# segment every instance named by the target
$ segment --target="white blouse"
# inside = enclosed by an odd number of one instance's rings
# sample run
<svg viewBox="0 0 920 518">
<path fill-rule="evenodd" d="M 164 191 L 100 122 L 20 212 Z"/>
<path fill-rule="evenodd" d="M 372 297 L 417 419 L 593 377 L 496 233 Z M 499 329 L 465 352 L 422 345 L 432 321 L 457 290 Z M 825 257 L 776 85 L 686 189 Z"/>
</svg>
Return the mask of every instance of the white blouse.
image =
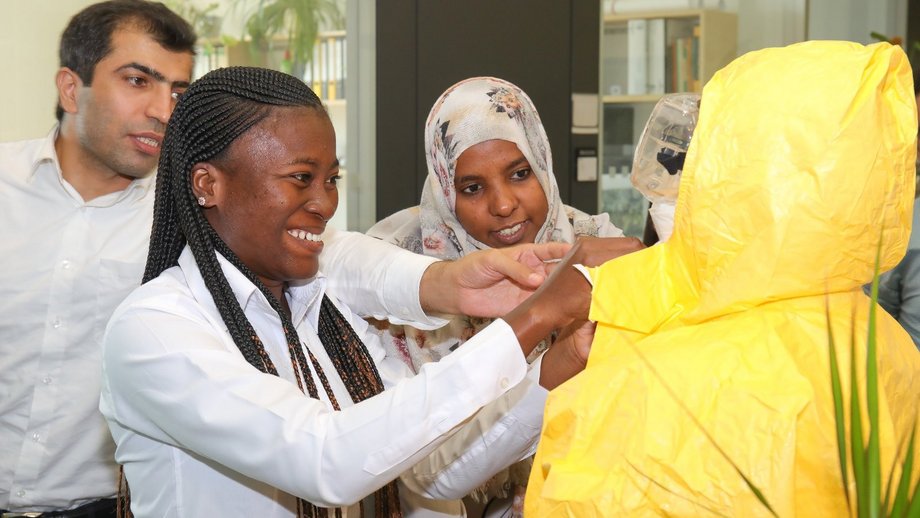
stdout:
<svg viewBox="0 0 920 518">
<path fill-rule="evenodd" d="M 181 517 L 228 516 L 288 517 L 295 515 L 295 494 L 318 505 L 349 507 L 399 475 L 414 491 L 431 498 L 460 498 L 501 468 L 534 452 L 547 392 L 537 384 L 537 372 L 528 375 L 526 362 L 511 328 L 499 319 L 441 362 L 426 365 L 415 377 L 399 359 L 388 357 L 365 322 L 340 303 L 335 304 L 365 342 L 387 388 L 382 394 L 354 405 L 317 337 L 318 314 L 327 279 L 321 276 L 287 291 L 293 322 L 305 348 L 313 353 L 322 367 L 343 410 L 333 411 L 314 372 L 321 400 L 310 399 L 297 388 L 279 318 L 258 289 L 222 257 L 218 258 L 237 298 L 279 372 L 280 377 L 261 373 L 246 362 L 226 330 L 188 247 L 176 266 L 133 292 L 115 311 L 104 338 L 101 408 L 117 444 L 116 460 L 123 464 L 131 487 L 132 509 L 138 518 L 153 516 Z"/>
</svg>

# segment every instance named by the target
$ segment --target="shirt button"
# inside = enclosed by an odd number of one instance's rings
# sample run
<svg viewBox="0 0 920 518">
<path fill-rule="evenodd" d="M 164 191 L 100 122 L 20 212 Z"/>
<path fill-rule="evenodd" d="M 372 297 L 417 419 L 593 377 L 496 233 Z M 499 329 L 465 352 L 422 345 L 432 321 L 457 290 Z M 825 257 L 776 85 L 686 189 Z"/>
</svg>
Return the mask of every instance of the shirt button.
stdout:
<svg viewBox="0 0 920 518">
<path fill-rule="evenodd" d="M 25 496 L 26 492 L 26 491 L 21 489 L 17 491 L 16 494 L 18 497 L 22 497 Z"/>
<path fill-rule="evenodd" d="M 500 386 L 502 389 L 506 389 L 509 387 L 510 383 L 508 379 L 509 378 L 501 378 L 500 382 Z"/>
<path fill-rule="evenodd" d="M 62 323 L 62 321 L 58 318 L 56 318 L 52 323 L 52 327 L 55 329 L 57 329 L 61 327 Z"/>
<path fill-rule="evenodd" d="M 66 269 L 70 269 L 71 265 L 70 261 L 66 260 L 63 260 L 61 264 L 62 268 L 66 270 Z"/>
<path fill-rule="evenodd" d="M 39 433 L 38 432 L 34 432 L 31 437 L 32 437 L 33 440 L 37 442 L 39 441 L 41 437 Z"/>
<path fill-rule="evenodd" d="M 52 383 L 52 379 L 50 376 L 46 376 L 42 379 L 42 383 L 46 385 L 50 385 Z"/>
</svg>

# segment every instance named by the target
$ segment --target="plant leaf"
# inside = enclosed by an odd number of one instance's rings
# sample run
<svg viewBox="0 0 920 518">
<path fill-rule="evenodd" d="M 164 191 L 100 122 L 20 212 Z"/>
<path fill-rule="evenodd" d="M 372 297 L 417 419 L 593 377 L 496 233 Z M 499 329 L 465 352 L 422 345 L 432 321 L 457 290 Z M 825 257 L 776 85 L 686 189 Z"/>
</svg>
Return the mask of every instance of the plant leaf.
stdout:
<svg viewBox="0 0 920 518">
<path fill-rule="evenodd" d="M 910 488 L 910 480 L 913 468 L 913 464 L 916 432 L 916 421 L 910 437 L 907 450 L 902 467 L 902 471 L 901 476 L 896 493 L 890 516 L 896 518 L 903 515 L 908 505 L 908 492 Z M 917 500 L 916 490 L 912 500 Z M 918 482 L 918 488 L 920 488 L 920 482 Z"/>
<path fill-rule="evenodd" d="M 878 297 L 879 269 L 880 256 L 882 241 L 880 236 L 877 247 L 869 310 L 866 362 L 866 386 L 868 414 L 870 426 L 867 450 L 867 504 L 870 518 L 878 518 L 880 513 L 881 493 L 881 486 L 879 405 L 876 330 L 876 313 Z"/>
<path fill-rule="evenodd" d="M 849 495 L 848 468 L 845 432 L 845 418 L 842 390 L 838 363 L 829 310 L 829 299 L 826 295 L 826 315 L 829 351 L 829 360 L 836 429 L 838 452 L 841 474 L 842 486 L 848 509 L 851 509 Z"/>
<path fill-rule="evenodd" d="M 875 31 L 871 31 L 870 33 L 870 37 L 879 41 L 884 42 L 888 42 L 889 38 L 886 36 L 880 33 Z"/>
<path fill-rule="evenodd" d="M 856 487 L 857 516 L 863 518 L 868 516 L 868 503 L 867 498 L 868 490 L 865 469 L 865 453 L 863 442 L 861 411 L 859 397 L 859 385 L 857 377 L 857 364 L 855 332 L 855 305 L 851 319 L 851 338 L 850 342 L 851 358 L 850 378 L 851 382 L 850 393 L 850 410 L 851 456 Z"/>
<path fill-rule="evenodd" d="M 908 518 L 920 518 L 920 481 L 919 479 L 916 485 L 915 485 L 912 497 L 909 506 L 905 515 Z"/>
</svg>

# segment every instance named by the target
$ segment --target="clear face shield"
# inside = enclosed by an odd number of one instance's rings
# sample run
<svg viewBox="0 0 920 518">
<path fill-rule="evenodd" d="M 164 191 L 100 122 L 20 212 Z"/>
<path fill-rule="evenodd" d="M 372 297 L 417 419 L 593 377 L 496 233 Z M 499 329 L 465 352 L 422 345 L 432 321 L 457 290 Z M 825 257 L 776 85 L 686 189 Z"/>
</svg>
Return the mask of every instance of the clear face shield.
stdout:
<svg viewBox="0 0 920 518">
<path fill-rule="evenodd" d="M 654 107 L 637 145 L 630 179 L 635 188 L 641 192 L 652 204 L 650 211 L 660 241 L 667 241 L 673 227 L 674 208 L 678 193 L 678 189 L 684 162 L 699 115 L 700 95 L 695 93 L 676 93 L 663 96 Z"/>
<path fill-rule="evenodd" d="M 664 95 L 654 107 L 637 145 L 630 179 L 632 183 L 649 201 L 676 200 L 680 178 L 685 158 L 699 114 L 700 95 L 693 93 L 679 93 Z"/>
</svg>

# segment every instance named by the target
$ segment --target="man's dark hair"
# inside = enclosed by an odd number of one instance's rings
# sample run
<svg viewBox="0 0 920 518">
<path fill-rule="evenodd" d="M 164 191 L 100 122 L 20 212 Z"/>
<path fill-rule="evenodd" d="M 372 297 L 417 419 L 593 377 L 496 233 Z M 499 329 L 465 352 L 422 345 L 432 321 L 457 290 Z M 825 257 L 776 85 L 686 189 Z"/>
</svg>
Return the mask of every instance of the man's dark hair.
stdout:
<svg viewBox="0 0 920 518">
<path fill-rule="evenodd" d="M 91 5 L 78 13 L 70 20 L 61 37 L 59 52 L 60 67 L 66 67 L 74 71 L 86 85 L 91 85 L 96 64 L 112 51 L 112 36 L 116 30 L 127 26 L 139 29 L 147 33 L 164 48 L 173 52 L 188 52 L 194 55 L 194 47 L 197 37 L 191 25 L 178 15 L 161 3 L 145 0 L 110 0 Z M 63 109 L 59 102 L 56 109 L 56 117 L 59 122 L 63 116 Z"/>
</svg>

